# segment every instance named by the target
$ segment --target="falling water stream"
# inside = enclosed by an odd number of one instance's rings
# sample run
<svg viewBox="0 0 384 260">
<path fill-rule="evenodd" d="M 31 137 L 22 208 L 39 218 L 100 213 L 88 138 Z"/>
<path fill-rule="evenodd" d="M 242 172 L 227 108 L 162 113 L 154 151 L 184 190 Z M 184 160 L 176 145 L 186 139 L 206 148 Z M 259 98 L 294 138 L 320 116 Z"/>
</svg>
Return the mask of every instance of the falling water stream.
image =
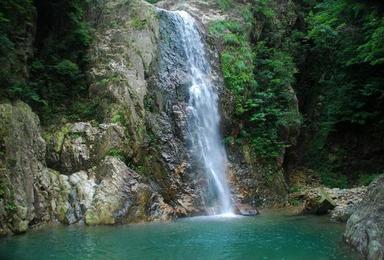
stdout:
<svg viewBox="0 0 384 260">
<path fill-rule="evenodd" d="M 215 214 L 232 214 L 231 197 L 226 177 L 227 163 L 227 156 L 223 145 L 221 139 L 219 127 L 220 117 L 218 109 L 218 96 L 211 78 L 211 67 L 208 61 L 204 43 L 195 20 L 191 15 L 184 11 L 175 11 L 174 13 L 177 17 L 178 24 L 176 24 L 182 38 L 183 47 L 186 56 L 191 82 L 189 89 L 189 102 L 188 106 L 189 114 L 189 118 L 188 122 L 190 139 L 192 143 L 192 150 L 194 154 L 204 165 L 204 171 L 210 181 L 208 189 L 212 193 L 216 195 L 216 207 Z"/>
</svg>

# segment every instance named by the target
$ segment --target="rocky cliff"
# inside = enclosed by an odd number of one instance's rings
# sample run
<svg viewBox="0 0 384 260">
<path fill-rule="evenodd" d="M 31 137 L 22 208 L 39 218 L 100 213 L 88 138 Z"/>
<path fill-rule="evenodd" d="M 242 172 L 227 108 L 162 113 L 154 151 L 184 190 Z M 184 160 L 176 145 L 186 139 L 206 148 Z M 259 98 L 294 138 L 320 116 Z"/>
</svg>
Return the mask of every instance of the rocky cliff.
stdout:
<svg viewBox="0 0 384 260">
<path fill-rule="evenodd" d="M 67 122 L 63 120 L 56 124 L 47 125 L 41 130 L 38 116 L 23 102 L 2 100 L 0 107 L 0 161 L 1 179 L 0 222 L 1 234 L 20 233 L 40 224 L 56 222 L 66 223 L 109 224 L 161 220 L 206 213 L 204 192 L 208 187 L 200 165 L 190 155 L 186 131 L 187 123 L 188 83 L 189 79 L 186 72 L 185 55 L 181 47 L 181 41 L 171 16 L 142 0 L 95 1 L 88 16 L 94 31 L 94 39 L 89 50 L 90 64 L 88 71 L 90 80 L 89 97 L 102 107 L 92 122 Z M 267 169 L 259 166 L 259 162 L 254 159 L 248 145 L 244 144 L 229 149 L 230 174 L 234 204 L 251 204 L 261 206 L 285 205 L 287 192 L 281 169 L 271 178 L 265 178 Z M 223 131 L 230 131 L 232 116 L 233 96 L 225 89 L 221 77 L 217 46 L 207 34 L 206 29 L 209 23 L 227 18 L 215 3 L 198 1 L 178 2 L 168 1 L 158 6 L 170 9 L 183 9 L 195 14 L 205 14 L 196 17 L 200 22 L 201 33 L 208 43 L 207 47 L 214 70 L 212 76 L 222 102 Z"/>
<path fill-rule="evenodd" d="M 381 175 L 369 185 L 367 194 L 357 209 L 348 220 L 345 234 L 344 235 L 346 242 L 352 246 L 369 260 L 378 260 L 384 258 L 384 220 L 383 216 L 384 212 L 384 175 Z"/>
</svg>

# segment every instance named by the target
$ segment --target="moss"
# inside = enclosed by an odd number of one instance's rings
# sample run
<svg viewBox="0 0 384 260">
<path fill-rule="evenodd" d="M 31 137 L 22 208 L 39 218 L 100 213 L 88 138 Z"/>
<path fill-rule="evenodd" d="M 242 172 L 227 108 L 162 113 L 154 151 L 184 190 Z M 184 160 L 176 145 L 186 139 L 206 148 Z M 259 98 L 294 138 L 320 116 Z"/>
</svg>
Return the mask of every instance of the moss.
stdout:
<svg viewBox="0 0 384 260">
<path fill-rule="evenodd" d="M 137 17 L 136 17 L 132 19 L 131 22 L 130 21 L 132 27 L 136 30 L 144 30 L 146 28 L 147 22 L 145 19 L 143 20 Z"/>
<path fill-rule="evenodd" d="M 126 121 L 125 118 L 124 113 L 120 111 L 116 111 L 112 116 L 111 121 L 112 123 L 116 123 L 120 124 L 124 126 L 126 125 Z"/>
<path fill-rule="evenodd" d="M 121 150 L 117 148 L 113 148 L 111 149 L 107 152 L 106 156 L 110 156 L 119 158 L 120 160 L 124 162 L 125 160 L 126 162 L 126 158 L 125 153 Z"/>
<path fill-rule="evenodd" d="M 43 133 L 43 137 L 47 142 L 51 142 L 54 143 L 54 147 L 53 145 L 54 150 L 56 153 L 60 153 L 62 148 L 62 146 L 67 135 L 69 134 L 70 130 L 70 124 L 66 124 L 58 130 L 57 129 L 53 129 L 47 130 Z"/>
</svg>

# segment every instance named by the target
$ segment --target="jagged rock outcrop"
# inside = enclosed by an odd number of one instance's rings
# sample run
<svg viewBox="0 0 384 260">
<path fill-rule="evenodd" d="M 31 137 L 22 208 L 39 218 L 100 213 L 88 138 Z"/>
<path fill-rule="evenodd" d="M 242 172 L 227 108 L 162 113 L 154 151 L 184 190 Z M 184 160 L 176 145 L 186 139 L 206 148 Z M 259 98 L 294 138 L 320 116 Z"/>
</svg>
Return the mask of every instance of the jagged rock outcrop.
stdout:
<svg viewBox="0 0 384 260">
<path fill-rule="evenodd" d="M 161 197 L 157 194 L 154 194 L 150 187 L 142 182 L 140 175 L 131 170 L 121 161 L 117 158 L 107 156 L 95 170 L 96 175 L 100 182 L 94 192 L 93 200 L 86 213 L 85 220 L 86 224 L 111 224 L 129 222 L 141 220 L 155 220 L 159 215 L 163 219 L 170 219 L 174 214 L 173 209 L 161 201 L 157 200 Z M 154 207 L 155 203 L 158 206 Z"/>
<path fill-rule="evenodd" d="M 163 197 L 147 184 L 145 179 L 130 168 L 119 158 L 120 154 L 109 153 L 123 147 L 124 142 L 122 129 L 116 124 L 102 124 L 95 127 L 88 123 L 81 122 L 67 125 L 47 138 L 50 142 L 47 150 L 45 141 L 42 137 L 38 118 L 25 103 L 19 101 L 14 103 L 7 102 L 0 104 L 0 143 L 1 147 L 0 160 L 0 189 L 0 235 L 24 232 L 29 228 L 40 224 L 59 221 L 66 224 L 70 224 L 83 221 L 87 224 L 109 224 L 156 220 L 166 220 L 176 216 L 174 209 L 165 203 Z M 54 166 L 58 166 L 57 170 L 49 169 L 46 164 L 46 157 Z"/>
<path fill-rule="evenodd" d="M 129 148 L 124 129 L 121 125 L 113 123 L 109 124 L 101 124 L 94 126 L 88 122 L 78 122 L 71 124 L 69 123 L 57 130 L 50 130 L 51 133 L 47 132 L 45 137 L 48 143 L 47 148 L 47 161 L 48 165 L 64 174 L 70 174 L 82 170 L 88 169 L 107 155 L 119 155 L 119 153 L 130 153 Z"/>
<path fill-rule="evenodd" d="M 45 155 L 46 149 L 45 142 L 40 133 L 39 119 L 31 110 L 29 106 L 19 101 L 13 104 L 7 102 L 0 104 L 0 134 L 1 152 L 0 161 L 1 179 L 0 226 L 3 234 L 11 232 L 18 233 L 26 231 L 29 227 L 35 223 L 50 221 L 52 216 L 56 216 L 60 219 L 62 213 L 67 206 L 68 196 L 68 184 L 63 176 L 56 172 L 47 168 L 45 162 Z"/>
<path fill-rule="evenodd" d="M 365 259 L 376 260 L 384 259 L 384 184 L 384 175 L 381 175 L 373 181 L 368 187 L 368 191 L 360 205 L 348 220 L 344 237 L 347 243 L 354 247 L 359 252 L 367 258 Z"/>
</svg>

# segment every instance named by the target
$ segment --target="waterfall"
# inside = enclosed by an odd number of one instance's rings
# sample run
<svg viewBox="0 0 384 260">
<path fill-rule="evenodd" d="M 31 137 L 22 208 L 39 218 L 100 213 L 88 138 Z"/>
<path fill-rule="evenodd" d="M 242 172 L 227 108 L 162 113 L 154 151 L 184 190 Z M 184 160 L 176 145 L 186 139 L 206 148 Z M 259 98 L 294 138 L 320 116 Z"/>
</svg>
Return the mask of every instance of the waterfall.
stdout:
<svg viewBox="0 0 384 260">
<path fill-rule="evenodd" d="M 209 194 L 215 194 L 216 204 L 215 214 L 227 214 L 232 213 L 231 197 L 226 176 L 227 168 L 227 158 L 225 149 L 221 141 L 221 137 L 219 127 L 220 117 L 218 109 L 218 96 L 211 78 L 211 67 L 208 61 L 204 43 L 194 18 L 185 11 L 175 11 L 174 13 L 177 17 L 177 22 L 176 26 L 179 31 L 186 58 L 186 62 L 190 79 L 188 109 L 189 114 L 188 123 L 188 132 L 192 145 L 192 152 L 197 159 L 203 164 L 205 173 L 209 182 Z"/>
</svg>

